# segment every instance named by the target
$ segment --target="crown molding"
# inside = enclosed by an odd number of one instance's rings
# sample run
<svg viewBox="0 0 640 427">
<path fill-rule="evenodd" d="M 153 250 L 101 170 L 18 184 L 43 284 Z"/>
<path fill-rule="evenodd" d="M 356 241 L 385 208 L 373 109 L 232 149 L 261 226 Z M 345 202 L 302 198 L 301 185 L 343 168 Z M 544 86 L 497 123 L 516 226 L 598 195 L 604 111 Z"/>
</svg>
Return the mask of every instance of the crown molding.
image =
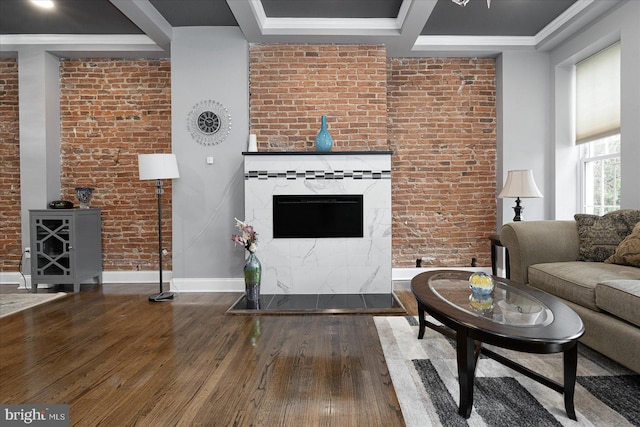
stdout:
<svg viewBox="0 0 640 427">
<path fill-rule="evenodd" d="M 347 35 L 351 34 L 360 35 L 390 35 L 399 34 L 402 24 L 398 24 L 398 20 L 393 18 L 370 18 L 366 19 L 362 18 L 267 18 L 261 25 L 264 34 L 304 34 L 327 35 Z"/>
<path fill-rule="evenodd" d="M 536 45 L 550 37 L 592 4 L 596 0 L 577 0 L 576 2 L 550 23 L 541 30 L 535 35 Z"/>
<path fill-rule="evenodd" d="M 440 46 L 449 46 L 453 47 L 460 46 L 535 46 L 536 40 L 535 36 L 419 36 L 413 48 L 418 50 L 422 47 L 427 47 L 435 45 Z"/>
<path fill-rule="evenodd" d="M 146 35 L 142 34 L 130 35 L 86 35 L 64 34 L 18 34 L 14 35 L 0 35 L 0 48 L 6 44 L 23 45 L 57 45 L 66 44 L 89 45 L 111 44 L 126 45 L 146 45 L 158 47 L 157 44 Z"/>
<path fill-rule="evenodd" d="M 506 50 L 524 50 L 547 51 L 576 33 L 613 7 L 621 4 L 623 0 L 578 0 L 557 18 L 533 36 L 522 37 L 504 36 L 424 36 L 420 34 L 438 0 L 403 0 L 396 18 L 267 18 L 261 0 L 226 0 L 248 42 L 253 43 L 383 44 L 387 46 L 387 57 L 409 56 L 492 56 Z M 60 56 L 79 57 L 83 55 L 103 57 L 119 54 L 128 57 L 139 55 L 151 58 L 170 57 L 170 46 L 173 33 L 171 26 L 147 0 L 109 0 L 143 30 L 146 34 L 124 35 L 73 35 L 69 34 L 19 35 L 0 35 L 0 56 L 14 55 L 22 47 L 32 45 L 42 45 L 49 51 Z"/>
<path fill-rule="evenodd" d="M 113 57 L 134 58 L 138 57 L 153 58 L 166 58 L 171 55 L 145 35 L 63 35 L 57 34 L 45 35 L 0 35 L 0 57 L 18 57 L 17 53 L 26 48 L 39 47 L 59 57 L 69 58 L 98 57 Z"/>
</svg>

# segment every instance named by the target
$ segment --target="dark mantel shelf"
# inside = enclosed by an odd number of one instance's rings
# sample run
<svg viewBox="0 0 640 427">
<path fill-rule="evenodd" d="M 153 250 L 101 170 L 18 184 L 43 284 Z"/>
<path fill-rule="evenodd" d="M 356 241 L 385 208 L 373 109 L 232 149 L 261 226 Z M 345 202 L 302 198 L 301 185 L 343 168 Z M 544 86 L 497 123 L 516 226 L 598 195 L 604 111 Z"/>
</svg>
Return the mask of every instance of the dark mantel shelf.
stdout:
<svg viewBox="0 0 640 427">
<path fill-rule="evenodd" d="M 242 156 L 252 156 L 257 155 L 261 156 L 278 155 L 376 155 L 385 154 L 392 155 L 394 151 L 332 151 L 328 152 L 308 151 L 301 152 L 297 151 L 294 152 L 290 151 L 271 151 L 267 152 L 242 152 Z"/>
</svg>

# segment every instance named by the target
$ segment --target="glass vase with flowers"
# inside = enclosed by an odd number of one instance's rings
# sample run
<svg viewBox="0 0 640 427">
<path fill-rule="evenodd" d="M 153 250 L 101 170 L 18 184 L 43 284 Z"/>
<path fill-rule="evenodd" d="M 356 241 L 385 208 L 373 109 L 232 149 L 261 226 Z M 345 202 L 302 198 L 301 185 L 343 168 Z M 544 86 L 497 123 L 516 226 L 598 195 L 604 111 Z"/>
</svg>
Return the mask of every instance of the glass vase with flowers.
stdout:
<svg viewBox="0 0 640 427">
<path fill-rule="evenodd" d="M 231 239 L 236 244 L 242 245 L 248 252 L 244 268 L 245 292 L 246 304 L 246 308 L 259 309 L 261 272 L 261 263 L 256 255 L 258 235 L 252 226 L 243 221 L 236 219 L 236 226 L 239 230 L 239 234 L 233 234 Z"/>
</svg>

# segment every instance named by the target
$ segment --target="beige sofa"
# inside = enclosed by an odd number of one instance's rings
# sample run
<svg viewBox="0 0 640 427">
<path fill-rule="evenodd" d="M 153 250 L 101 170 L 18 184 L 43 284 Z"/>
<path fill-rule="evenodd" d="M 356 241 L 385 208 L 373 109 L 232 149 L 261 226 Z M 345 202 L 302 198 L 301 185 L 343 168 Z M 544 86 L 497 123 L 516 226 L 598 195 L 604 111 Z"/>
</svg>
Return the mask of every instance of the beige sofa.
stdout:
<svg viewBox="0 0 640 427">
<path fill-rule="evenodd" d="M 518 282 L 529 284 L 558 297 L 579 314 L 585 325 L 585 335 L 579 340 L 584 344 L 613 359 L 640 374 L 640 268 L 632 266 L 594 262 L 576 261 L 580 254 L 580 238 L 576 221 L 547 220 L 509 223 L 503 226 L 500 233 L 500 240 L 509 252 L 510 278 Z"/>
</svg>

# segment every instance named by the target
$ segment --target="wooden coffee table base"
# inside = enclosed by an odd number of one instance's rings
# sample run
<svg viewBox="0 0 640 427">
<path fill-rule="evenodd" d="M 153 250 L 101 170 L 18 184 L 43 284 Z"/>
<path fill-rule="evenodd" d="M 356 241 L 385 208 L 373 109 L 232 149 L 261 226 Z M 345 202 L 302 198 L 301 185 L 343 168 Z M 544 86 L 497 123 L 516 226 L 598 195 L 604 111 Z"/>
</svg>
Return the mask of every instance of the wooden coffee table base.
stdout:
<svg viewBox="0 0 640 427">
<path fill-rule="evenodd" d="M 534 348 L 526 347 L 513 350 L 536 353 L 552 353 L 563 352 L 564 376 L 564 385 L 541 375 L 488 349 L 482 347 L 482 343 L 470 336 L 471 329 L 451 322 L 436 313 L 429 313 L 448 327 L 433 324 L 425 319 L 426 306 L 418 300 L 419 330 L 418 338 L 423 339 L 426 326 L 456 340 L 457 363 L 460 394 L 459 414 L 465 418 L 469 418 L 472 409 L 475 372 L 478 357 L 481 353 L 522 374 L 564 395 L 565 409 L 568 417 L 573 420 L 577 420 L 574 405 L 574 396 L 577 368 L 577 339 L 572 341 L 559 350 L 553 347 Z M 495 342 L 491 345 L 501 346 Z"/>
</svg>

